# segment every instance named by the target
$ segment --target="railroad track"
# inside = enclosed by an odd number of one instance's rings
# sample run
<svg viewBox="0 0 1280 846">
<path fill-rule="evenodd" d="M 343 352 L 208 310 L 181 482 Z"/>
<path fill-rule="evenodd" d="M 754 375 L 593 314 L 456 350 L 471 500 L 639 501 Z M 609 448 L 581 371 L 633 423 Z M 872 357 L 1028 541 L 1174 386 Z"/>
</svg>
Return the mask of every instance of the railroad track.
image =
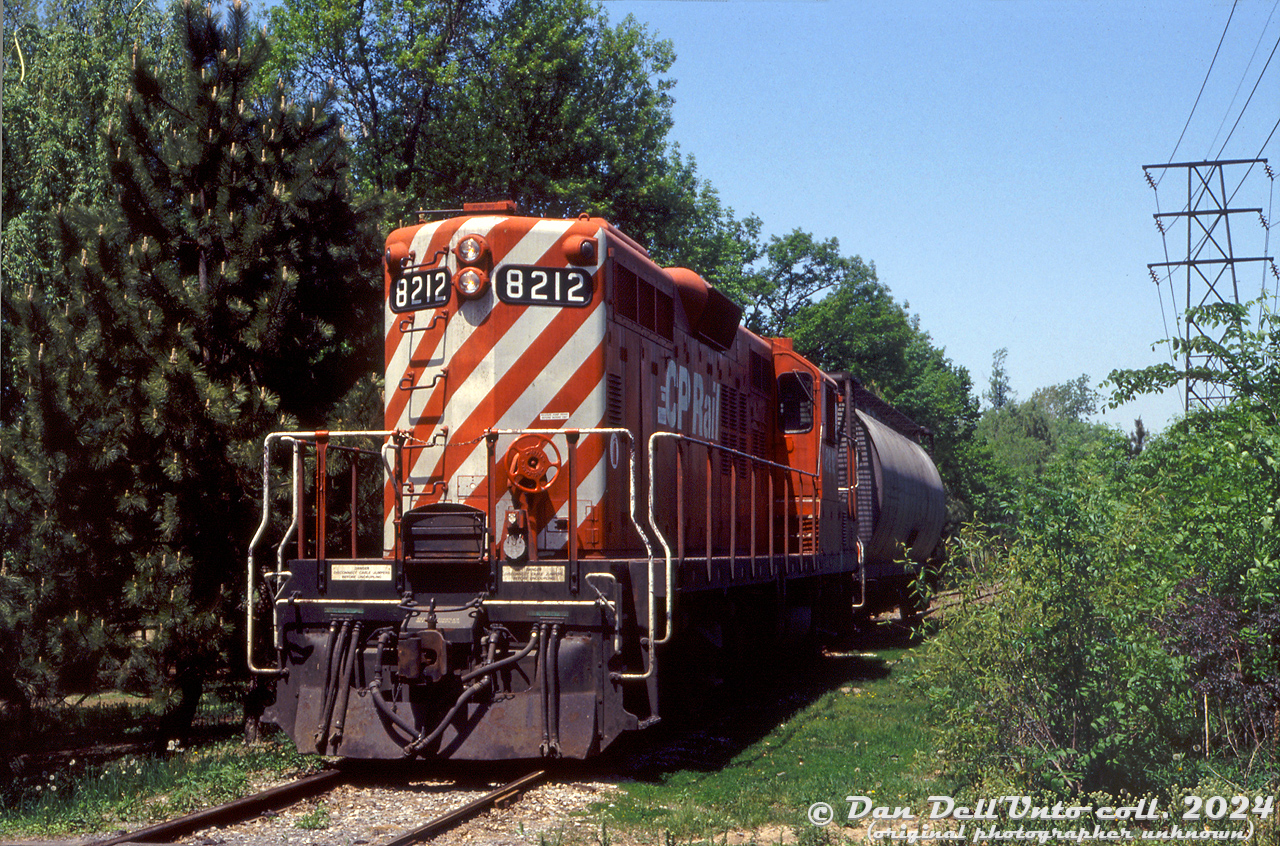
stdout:
<svg viewBox="0 0 1280 846">
<path fill-rule="evenodd" d="M 329 770 L 301 778 L 293 782 L 227 803 L 170 820 L 133 832 L 94 842 L 89 846 L 114 846 L 127 843 L 168 843 L 205 828 L 237 822 L 335 788 L 346 780 L 347 775 L 338 770 Z"/>
<path fill-rule="evenodd" d="M 469 803 L 432 820 L 419 828 L 406 832 L 395 839 L 387 842 L 382 846 L 402 846 L 422 842 L 448 830 L 461 823 L 506 800 L 513 798 L 546 778 L 548 771 L 540 770 L 515 780 Z"/>
<path fill-rule="evenodd" d="M 132 832 L 93 842 L 88 846 L 117 846 L 135 843 L 170 843 L 204 829 L 248 820 L 265 812 L 287 806 L 306 798 L 324 793 L 350 781 L 352 776 L 339 770 L 329 770 L 256 794 Z M 404 846 L 422 842 L 449 830 L 489 809 L 515 797 L 544 780 L 549 772 L 541 770 L 526 775 L 502 786 L 483 796 L 431 820 L 423 825 L 403 833 L 380 846 Z"/>
</svg>

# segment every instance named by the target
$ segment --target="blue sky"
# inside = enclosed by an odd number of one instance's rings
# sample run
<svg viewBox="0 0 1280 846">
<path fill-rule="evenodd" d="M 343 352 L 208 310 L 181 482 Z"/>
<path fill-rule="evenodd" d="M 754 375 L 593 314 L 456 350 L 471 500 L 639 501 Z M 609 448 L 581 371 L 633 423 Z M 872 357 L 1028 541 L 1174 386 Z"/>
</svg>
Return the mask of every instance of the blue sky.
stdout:
<svg viewBox="0 0 1280 846">
<path fill-rule="evenodd" d="M 994 351 L 1008 348 L 1007 368 L 1017 396 L 1088 373 L 1098 383 L 1113 369 L 1169 360 L 1166 348 L 1151 344 L 1178 329 L 1169 287 L 1152 284 L 1146 264 L 1164 260 L 1164 248 L 1152 218 L 1158 198 L 1143 178 L 1142 165 L 1169 161 L 1227 24 L 1231 2 L 1102 2 L 1098 0 L 967 0 L 947 2 L 825 2 L 810 0 L 610 0 L 603 5 L 615 21 L 631 15 L 676 47 L 674 139 L 737 214 L 758 214 L 768 234 L 804 228 L 875 264 L 879 277 L 955 362 L 968 368 L 979 392 L 986 387 Z M 1219 55 L 1174 161 L 1255 157 L 1280 115 L 1280 53 L 1273 61 L 1225 149 L 1222 144 L 1280 35 L 1278 0 L 1238 0 Z M 1182 408 L 1179 395 L 1139 400 L 1099 419 L 1129 429 L 1140 414 L 1149 428 L 1160 428 Z M 1236 255 L 1261 255 L 1266 233 L 1255 217 L 1232 220 Z M 1270 211 L 1271 182 L 1257 170 L 1231 203 Z M 1186 175 L 1159 187 L 1161 211 L 1186 204 Z M 1243 270 L 1242 292 L 1256 296 L 1264 277 L 1258 267 Z M 1185 278 L 1176 284 L 1176 308 L 1184 308 Z M 1280 152 L 1280 132 L 1262 154 Z"/>
</svg>

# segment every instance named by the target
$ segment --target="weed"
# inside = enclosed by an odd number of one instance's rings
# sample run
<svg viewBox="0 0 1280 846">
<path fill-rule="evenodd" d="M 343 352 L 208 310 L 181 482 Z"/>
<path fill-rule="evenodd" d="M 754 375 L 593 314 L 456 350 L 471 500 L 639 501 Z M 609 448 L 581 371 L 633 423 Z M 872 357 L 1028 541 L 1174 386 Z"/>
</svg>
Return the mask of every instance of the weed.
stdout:
<svg viewBox="0 0 1280 846">
<path fill-rule="evenodd" d="M 539 846 L 563 846 L 565 839 L 565 832 L 562 828 L 555 831 L 552 837 L 548 837 L 547 831 L 539 832 L 538 839 Z"/>
<path fill-rule="evenodd" d="M 796 846 L 832 846 L 833 840 L 831 832 L 827 828 L 801 824 L 794 827 L 793 832 L 796 838 L 795 842 Z"/>
<path fill-rule="evenodd" d="M 324 763 L 318 758 L 302 756 L 281 742 L 247 748 L 236 741 L 227 741 L 159 756 L 128 755 L 96 764 L 73 759 L 53 771 L 22 774 L 0 786 L 0 835 L 48 836 L 132 826 L 231 800 L 252 791 L 251 775 L 266 774 L 276 776 L 318 768 Z"/>
<path fill-rule="evenodd" d="M 330 812 L 325 803 L 321 802 L 309 812 L 301 816 L 295 821 L 294 826 L 301 829 L 310 830 L 318 830 L 328 828 L 331 823 Z"/>
</svg>

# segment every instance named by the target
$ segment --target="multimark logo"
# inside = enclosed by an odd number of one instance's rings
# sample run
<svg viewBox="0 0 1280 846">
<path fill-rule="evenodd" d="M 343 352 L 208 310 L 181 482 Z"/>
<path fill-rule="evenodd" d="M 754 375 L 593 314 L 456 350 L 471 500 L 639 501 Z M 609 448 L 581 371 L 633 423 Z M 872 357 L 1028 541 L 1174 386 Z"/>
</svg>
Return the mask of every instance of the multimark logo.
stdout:
<svg viewBox="0 0 1280 846">
<path fill-rule="evenodd" d="M 686 431 L 689 435 L 711 441 L 717 441 L 719 433 L 720 384 L 712 382 L 708 386 L 699 372 L 690 373 L 687 367 L 670 360 L 667 365 L 665 376 L 659 390 L 657 413 L 658 426 L 667 426 L 677 431 Z"/>
</svg>

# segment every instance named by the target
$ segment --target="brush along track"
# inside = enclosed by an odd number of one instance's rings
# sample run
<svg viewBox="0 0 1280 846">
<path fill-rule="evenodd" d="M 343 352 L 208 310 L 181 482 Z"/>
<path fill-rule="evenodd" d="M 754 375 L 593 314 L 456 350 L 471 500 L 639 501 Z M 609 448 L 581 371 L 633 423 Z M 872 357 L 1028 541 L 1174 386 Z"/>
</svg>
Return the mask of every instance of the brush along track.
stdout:
<svg viewBox="0 0 1280 846">
<path fill-rule="evenodd" d="M 295 803 L 302 799 L 333 789 L 344 781 L 346 776 L 338 770 L 330 770 L 301 778 L 293 782 L 136 831 L 103 840 L 93 842 L 91 846 L 114 846 L 127 843 L 169 843 L 197 831 L 215 826 L 229 824 Z"/>
</svg>

